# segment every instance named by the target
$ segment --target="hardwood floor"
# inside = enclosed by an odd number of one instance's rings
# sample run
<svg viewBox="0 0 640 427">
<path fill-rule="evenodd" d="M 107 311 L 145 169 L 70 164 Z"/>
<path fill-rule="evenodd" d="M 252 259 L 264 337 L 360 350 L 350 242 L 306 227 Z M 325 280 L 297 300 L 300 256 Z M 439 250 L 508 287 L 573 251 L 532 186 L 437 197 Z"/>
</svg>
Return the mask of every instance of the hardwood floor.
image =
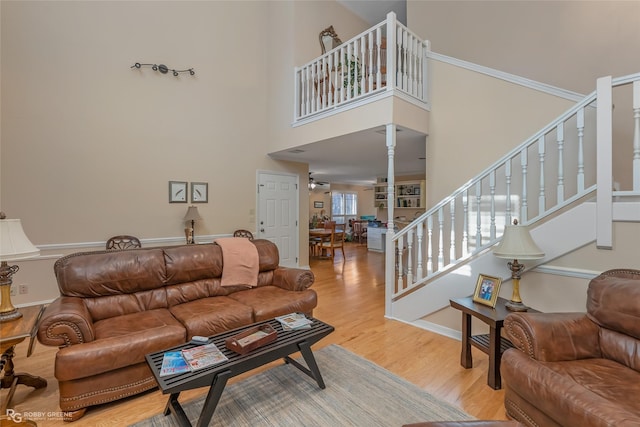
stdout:
<svg viewBox="0 0 640 427">
<path fill-rule="evenodd" d="M 365 244 L 349 243 L 345 246 L 346 261 L 339 252 L 335 259 L 311 259 L 311 268 L 317 277 L 313 287 L 318 293 L 319 304 L 313 315 L 334 326 L 336 331 L 313 347 L 318 348 L 335 343 L 381 366 L 443 400 L 451 403 L 473 416 L 482 419 L 506 419 L 503 406 L 504 392 L 492 390 L 486 383 L 488 366 L 487 356 L 473 348 L 474 368 L 466 370 L 460 366 L 460 342 L 413 326 L 384 318 L 384 275 L 383 254 L 368 252 Z M 168 397 L 155 390 L 124 400 L 90 408 L 84 417 L 73 423 L 65 423 L 55 414 L 60 410 L 58 404 L 57 383 L 53 375 L 53 367 L 57 348 L 45 347 L 38 343 L 31 357 L 26 358 L 27 341 L 17 346 L 15 362 L 17 372 L 26 372 L 44 377 L 49 383 L 45 389 L 36 390 L 20 385 L 13 398 L 11 406 L 18 412 L 45 412 L 44 420 L 37 421 L 39 426 L 125 426 L 162 412 Z M 181 401 L 206 394 L 205 388 L 181 394 Z M 236 382 L 257 371 L 232 379 Z M 1 398 L 6 397 L 7 390 L 3 388 Z"/>
</svg>

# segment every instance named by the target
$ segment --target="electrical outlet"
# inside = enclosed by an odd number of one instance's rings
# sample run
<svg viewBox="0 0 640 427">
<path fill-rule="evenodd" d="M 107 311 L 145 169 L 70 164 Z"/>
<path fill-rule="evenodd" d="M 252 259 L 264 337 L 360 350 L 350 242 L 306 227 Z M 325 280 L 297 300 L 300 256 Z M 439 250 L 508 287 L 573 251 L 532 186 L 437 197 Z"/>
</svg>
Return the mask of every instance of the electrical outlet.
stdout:
<svg viewBox="0 0 640 427">
<path fill-rule="evenodd" d="M 10 294 L 11 296 L 15 296 L 16 294 L 16 286 L 12 285 L 10 288 Z"/>
<path fill-rule="evenodd" d="M 24 284 L 20 284 L 18 290 L 20 295 L 21 294 L 28 294 L 28 285 Z"/>
</svg>

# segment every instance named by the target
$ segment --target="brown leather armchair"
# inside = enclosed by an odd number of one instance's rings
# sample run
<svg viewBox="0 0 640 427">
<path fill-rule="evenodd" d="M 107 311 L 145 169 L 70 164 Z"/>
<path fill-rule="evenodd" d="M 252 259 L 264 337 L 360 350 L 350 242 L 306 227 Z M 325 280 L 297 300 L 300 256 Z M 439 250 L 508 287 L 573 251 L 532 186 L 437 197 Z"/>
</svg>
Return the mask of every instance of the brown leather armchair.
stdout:
<svg viewBox="0 0 640 427">
<path fill-rule="evenodd" d="M 504 329 L 516 348 L 507 350 L 502 357 L 501 372 L 505 387 L 505 404 L 507 415 L 527 426 L 553 426 L 576 427 L 605 426 L 609 427 L 640 426 L 640 270 L 616 269 L 604 272 L 589 282 L 587 297 L 587 313 L 511 313 L 505 318 Z"/>
</svg>

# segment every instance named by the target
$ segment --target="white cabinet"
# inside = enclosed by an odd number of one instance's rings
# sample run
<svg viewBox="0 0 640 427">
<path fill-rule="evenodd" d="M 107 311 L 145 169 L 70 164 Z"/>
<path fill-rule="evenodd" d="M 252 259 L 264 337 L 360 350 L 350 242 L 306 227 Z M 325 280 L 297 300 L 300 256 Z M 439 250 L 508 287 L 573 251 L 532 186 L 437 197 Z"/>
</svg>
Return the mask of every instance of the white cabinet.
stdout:
<svg viewBox="0 0 640 427">
<path fill-rule="evenodd" d="M 387 229 L 384 227 L 367 227 L 367 246 L 368 250 L 380 252 L 384 252 L 385 248 L 386 240 L 386 235 Z"/>
</svg>

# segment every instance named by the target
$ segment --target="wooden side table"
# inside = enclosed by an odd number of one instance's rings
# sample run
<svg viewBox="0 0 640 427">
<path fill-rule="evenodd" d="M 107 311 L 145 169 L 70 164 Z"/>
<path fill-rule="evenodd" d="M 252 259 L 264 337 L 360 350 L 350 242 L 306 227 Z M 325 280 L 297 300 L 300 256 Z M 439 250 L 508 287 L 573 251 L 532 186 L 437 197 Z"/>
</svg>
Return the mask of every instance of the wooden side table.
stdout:
<svg viewBox="0 0 640 427">
<path fill-rule="evenodd" d="M 31 355 L 33 348 L 33 339 L 35 336 L 40 318 L 45 307 L 44 305 L 36 305 L 17 309 L 24 315 L 17 319 L 0 323 L 0 350 L 2 353 L 0 364 L 0 370 L 4 369 L 4 375 L 0 382 L 0 388 L 9 388 L 9 391 L 4 402 L 2 402 L 0 409 L 1 413 L 5 413 L 7 408 L 10 403 L 18 384 L 23 384 L 37 389 L 46 387 L 47 381 L 43 378 L 26 373 L 14 373 L 14 369 L 13 358 L 15 354 L 15 346 L 29 337 L 31 340 L 28 350 L 27 356 Z"/>
<path fill-rule="evenodd" d="M 450 300 L 450 306 L 462 311 L 462 340 L 461 365 L 466 369 L 471 368 L 473 364 L 472 359 L 471 344 L 489 356 L 488 385 L 494 389 L 501 389 L 500 365 L 502 353 L 513 346 L 509 340 L 501 336 L 505 316 L 511 312 L 504 307 L 508 300 L 498 297 L 495 308 L 473 302 L 472 296 Z M 471 336 L 472 316 L 489 325 L 490 334 Z M 537 312 L 539 311 L 529 308 L 528 312 Z"/>
</svg>

